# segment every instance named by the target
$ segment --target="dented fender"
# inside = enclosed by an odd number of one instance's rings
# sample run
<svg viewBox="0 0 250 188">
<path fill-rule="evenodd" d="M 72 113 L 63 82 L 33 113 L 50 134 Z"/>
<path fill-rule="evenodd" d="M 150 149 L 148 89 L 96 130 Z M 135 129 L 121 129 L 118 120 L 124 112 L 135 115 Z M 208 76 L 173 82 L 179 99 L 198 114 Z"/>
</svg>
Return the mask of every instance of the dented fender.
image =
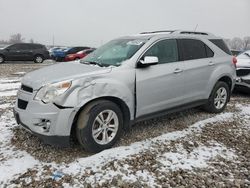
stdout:
<svg viewBox="0 0 250 188">
<path fill-rule="evenodd" d="M 81 108 L 91 101 L 107 97 L 112 97 L 117 98 L 123 101 L 127 106 L 129 110 L 131 119 L 132 120 L 134 119 L 135 103 L 135 73 L 134 69 L 118 70 L 114 68 L 115 70 L 108 74 L 101 75 L 94 77 L 90 77 L 73 82 L 72 90 L 69 95 L 64 98 L 62 106 L 73 107 L 74 109 L 73 116 L 78 112 L 80 108 Z M 60 103 L 60 101 L 57 102 Z"/>
</svg>

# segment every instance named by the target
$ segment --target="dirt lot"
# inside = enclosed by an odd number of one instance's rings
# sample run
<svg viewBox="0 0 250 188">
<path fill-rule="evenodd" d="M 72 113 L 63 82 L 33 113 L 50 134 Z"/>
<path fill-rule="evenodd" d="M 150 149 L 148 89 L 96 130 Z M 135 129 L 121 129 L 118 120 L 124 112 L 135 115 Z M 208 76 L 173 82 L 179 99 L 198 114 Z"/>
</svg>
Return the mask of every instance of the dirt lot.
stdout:
<svg viewBox="0 0 250 188">
<path fill-rule="evenodd" d="M 78 145 L 74 145 L 70 148 L 65 149 L 52 147 L 41 142 L 34 136 L 28 133 L 15 123 L 12 110 L 14 104 L 16 91 L 20 85 L 20 79 L 26 72 L 39 68 L 50 65 L 54 62 L 46 62 L 42 64 L 21 63 L 15 64 L 0 64 L 0 173 L 0 187 L 126 187 L 250 187 L 250 99 L 248 95 L 234 94 L 224 113 L 218 114 L 210 114 L 198 109 L 192 109 L 136 124 L 130 132 L 124 133 L 121 140 L 113 148 L 94 155 L 86 152 Z"/>
</svg>

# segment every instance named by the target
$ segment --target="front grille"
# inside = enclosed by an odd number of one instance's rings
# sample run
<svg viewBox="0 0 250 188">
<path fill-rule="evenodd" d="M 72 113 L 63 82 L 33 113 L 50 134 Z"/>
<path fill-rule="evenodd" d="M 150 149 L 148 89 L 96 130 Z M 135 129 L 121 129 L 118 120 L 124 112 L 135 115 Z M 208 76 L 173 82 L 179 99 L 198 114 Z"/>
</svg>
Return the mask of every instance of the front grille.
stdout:
<svg viewBox="0 0 250 188">
<path fill-rule="evenodd" d="M 250 74 L 250 69 L 238 69 L 236 72 L 236 73 L 238 77 L 245 76 Z"/>
<path fill-rule="evenodd" d="M 21 99 L 18 99 L 18 108 L 25 110 L 28 104 L 28 102 Z"/>
<path fill-rule="evenodd" d="M 33 91 L 33 89 L 32 88 L 22 84 L 21 86 L 21 90 L 32 93 Z"/>
</svg>

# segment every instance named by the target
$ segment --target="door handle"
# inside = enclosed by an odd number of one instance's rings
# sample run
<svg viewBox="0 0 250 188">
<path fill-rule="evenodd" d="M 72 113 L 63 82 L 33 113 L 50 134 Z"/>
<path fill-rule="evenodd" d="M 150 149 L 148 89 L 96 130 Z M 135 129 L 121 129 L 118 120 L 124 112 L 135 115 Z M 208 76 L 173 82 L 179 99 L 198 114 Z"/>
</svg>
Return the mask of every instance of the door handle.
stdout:
<svg viewBox="0 0 250 188">
<path fill-rule="evenodd" d="M 210 61 L 208 65 L 211 66 L 215 65 L 215 63 L 211 61 Z"/>
<path fill-rule="evenodd" d="M 175 69 L 174 73 L 177 74 L 183 72 L 183 70 L 178 68 L 176 69 Z"/>
</svg>

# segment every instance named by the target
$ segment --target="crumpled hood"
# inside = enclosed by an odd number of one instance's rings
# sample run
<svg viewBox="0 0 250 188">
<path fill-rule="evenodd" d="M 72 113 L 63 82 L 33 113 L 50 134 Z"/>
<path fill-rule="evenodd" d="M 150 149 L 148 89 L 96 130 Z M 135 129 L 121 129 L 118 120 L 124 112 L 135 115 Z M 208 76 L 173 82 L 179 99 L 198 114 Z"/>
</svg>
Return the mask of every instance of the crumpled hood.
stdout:
<svg viewBox="0 0 250 188">
<path fill-rule="evenodd" d="M 42 86 L 51 83 L 65 80 L 74 79 L 82 77 L 86 77 L 96 75 L 103 74 L 107 73 L 111 71 L 111 67 L 98 67 L 100 66 L 82 64 L 78 62 L 63 62 L 65 63 L 60 63 L 42 68 L 31 72 L 26 74 L 23 78 L 21 82 L 26 85 L 33 88 L 34 90 L 38 89 Z"/>
<path fill-rule="evenodd" d="M 250 59 L 237 59 L 237 63 L 236 66 L 239 67 L 245 67 L 250 68 Z"/>
</svg>

